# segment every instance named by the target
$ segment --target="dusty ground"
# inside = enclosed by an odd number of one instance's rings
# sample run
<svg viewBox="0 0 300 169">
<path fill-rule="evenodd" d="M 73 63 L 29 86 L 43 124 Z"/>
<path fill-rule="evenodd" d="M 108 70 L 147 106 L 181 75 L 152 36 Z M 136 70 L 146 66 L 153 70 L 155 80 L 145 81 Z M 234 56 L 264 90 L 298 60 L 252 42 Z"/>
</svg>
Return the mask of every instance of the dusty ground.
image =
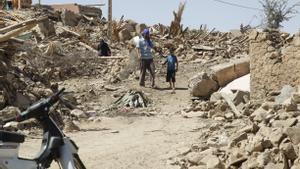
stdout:
<svg viewBox="0 0 300 169">
<path fill-rule="evenodd" d="M 206 124 L 198 119 L 185 119 L 177 115 L 170 117 L 165 116 L 159 117 L 132 117 L 128 118 L 124 117 L 110 118 L 105 118 L 100 124 L 91 124 L 85 125 L 86 129 L 95 127 L 108 129 L 101 131 L 93 131 L 73 133 L 68 133 L 68 136 L 74 139 L 80 148 L 79 154 L 86 166 L 91 169 L 100 169 L 98 168 L 109 169 L 122 168 L 139 169 L 143 168 L 148 169 L 162 169 L 171 168 L 173 167 L 167 164 L 169 158 L 188 151 L 192 143 L 194 143 L 198 137 L 201 130 L 198 130 L 207 126 Z M 39 147 L 40 140 L 31 139 L 22 147 L 21 151 L 23 156 L 28 156 L 35 153 Z M 58 168 L 54 166 L 53 168 Z"/>
<path fill-rule="evenodd" d="M 121 88 L 117 91 L 111 92 L 104 91 L 101 87 L 103 81 L 99 79 L 84 78 L 78 79 L 71 79 L 60 84 L 66 86 L 68 90 L 84 96 L 88 96 L 88 91 L 93 90 L 96 94 L 90 98 L 88 105 L 104 107 L 112 103 L 116 99 L 111 96 L 115 93 L 133 88 L 143 90 L 146 94 L 153 102 L 152 108 L 155 113 L 153 117 L 139 116 L 131 116 L 103 117 L 101 122 L 95 123 L 89 123 L 83 122 L 80 127 L 87 130 L 98 129 L 105 129 L 101 131 L 91 131 L 72 133 L 67 134 L 80 146 L 80 155 L 88 169 L 95 169 L 102 168 L 104 169 L 127 168 L 163 169 L 173 167 L 168 164 L 168 158 L 173 157 L 181 153 L 185 153 L 200 135 L 201 129 L 206 127 L 207 122 L 194 118 L 189 119 L 183 118 L 178 112 L 189 105 L 189 93 L 187 89 L 187 85 L 190 74 L 194 73 L 193 67 L 183 68 L 183 65 L 177 77 L 177 89 L 176 94 L 171 94 L 168 88 L 168 84 L 164 82 L 165 78 L 162 74 L 158 75 L 157 82 L 158 89 L 144 88 L 140 88 L 137 81 L 126 81 L 115 86 Z M 34 155 L 39 150 L 40 139 L 28 139 L 26 143 L 21 149 L 21 155 L 26 157 Z M 141 112 L 149 110 L 141 109 Z"/>
</svg>

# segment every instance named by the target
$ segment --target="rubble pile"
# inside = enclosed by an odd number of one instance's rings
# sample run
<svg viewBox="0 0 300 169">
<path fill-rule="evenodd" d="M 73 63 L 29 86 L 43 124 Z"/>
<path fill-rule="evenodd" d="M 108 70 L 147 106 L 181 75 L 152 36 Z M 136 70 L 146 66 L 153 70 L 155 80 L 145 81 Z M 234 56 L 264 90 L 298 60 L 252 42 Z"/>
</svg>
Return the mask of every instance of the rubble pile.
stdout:
<svg viewBox="0 0 300 169">
<path fill-rule="evenodd" d="M 151 28 L 151 35 L 156 46 L 163 51 L 163 55 L 168 55 L 167 49 L 170 44 L 174 45 L 177 49 L 175 53 L 181 62 L 191 62 L 195 64 L 212 64 L 222 63 L 231 58 L 238 58 L 243 57 L 248 54 L 248 31 L 224 33 L 202 27 L 198 30 L 194 30 L 184 29 L 180 23 L 184 6 L 182 6 L 176 14 L 174 22 L 171 26 L 167 26 L 160 24 L 149 27 L 145 24 L 122 18 L 113 22 L 113 31 L 112 40 L 108 42 L 114 56 L 106 57 L 99 57 L 97 47 L 100 39 L 108 39 L 107 34 L 108 30 L 107 21 L 99 16 L 91 16 L 66 10 L 57 11 L 47 7 L 32 7 L 31 9 L 16 11 L 0 11 L 0 106 L 0 110 L 4 110 L 10 106 L 16 107 L 21 111 L 37 100 L 50 95 L 58 88 L 56 83 L 67 79 L 77 77 L 94 77 L 103 79 L 104 84 L 117 83 L 123 80 L 134 80 L 138 79 L 139 60 L 136 55 L 133 42 L 145 28 Z M 89 118 L 88 113 L 78 114 L 77 107 L 76 99 L 70 103 L 70 99 L 66 99 L 64 107 L 58 107 L 53 113 L 57 112 L 67 118 L 79 120 L 80 119 Z M 126 100 L 121 100 L 123 106 L 136 107 L 147 107 L 149 103 L 141 94 L 133 92 L 122 98 L 131 98 Z M 161 73 L 162 68 L 160 62 L 163 58 L 157 50 L 155 62 L 157 63 L 156 72 Z"/>
<path fill-rule="evenodd" d="M 183 168 L 212 168 L 217 169 L 230 168 L 234 169 L 239 168 L 243 169 L 256 168 L 290 168 L 295 169 L 300 167 L 299 140 L 299 126 L 300 112 L 298 108 L 300 101 L 300 93 L 295 89 L 291 90 L 291 86 L 285 86 L 281 92 L 275 92 L 278 94 L 269 97 L 266 102 L 253 101 L 249 101 L 249 93 L 238 91 L 231 95 L 220 93 L 214 93 L 211 97 L 210 101 L 194 101 L 190 108 L 186 109 L 183 113 L 184 117 L 189 118 L 193 117 L 210 118 L 215 119 L 212 124 L 203 129 L 203 133 L 200 137 L 201 142 L 193 145 L 188 153 L 170 158 L 170 164 L 175 165 L 179 165 Z M 237 110 L 241 115 L 236 115 Z"/>
<path fill-rule="evenodd" d="M 33 30 L 18 36 L 18 40 L 22 39 L 31 42 L 31 48 L 35 53 L 28 53 L 29 48 L 24 55 L 28 57 L 36 59 L 39 65 L 37 67 L 44 71 L 43 73 L 48 75 L 49 79 L 62 80 L 72 77 L 85 76 L 96 76 L 103 77 L 109 74 L 118 75 L 121 69 L 125 66 L 129 59 L 128 55 L 131 43 L 131 39 L 140 35 L 140 33 L 147 25 L 137 23 L 131 20 L 125 20 L 122 18 L 118 21 L 114 21 L 113 26 L 113 39 L 110 43 L 113 55 L 116 54 L 125 57 L 120 59 L 102 59 L 97 56 L 97 46 L 101 38 L 107 39 L 107 23 L 104 19 L 97 17 L 91 17 L 66 10 L 60 11 L 55 11 L 45 8 L 41 9 L 37 8 L 29 11 L 4 12 L 0 17 L 6 27 L 14 25 L 21 22 L 27 22 L 31 23 L 32 18 L 43 18 Z M 214 60 L 221 63 L 223 58 L 239 57 L 248 53 L 248 33 L 222 33 L 214 30 L 210 31 L 207 29 L 181 31 L 176 37 L 170 30 L 174 28 L 159 24 L 150 27 L 154 41 L 159 49 L 166 47 L 170 44 L 174 44 L 177 48 L 176 53 L 181 61 L 192 61 L 196 63 L 205 63 Z M 164 48 L 164 56 L 169 52 Z M 118 81 L 114 78 L 113 82 Z"/>
<path fill-rule="evenodd" d="M 142 93 L 144 92 L 131 90 L 129 91 L 117 100 L 114 104 L 115 106 L 120 107 L 125 107 L 136 108 L 140 107 L 145 108 L 143 107 L 148 107 L 150 103 L 149 99 Z"/>
</svg>

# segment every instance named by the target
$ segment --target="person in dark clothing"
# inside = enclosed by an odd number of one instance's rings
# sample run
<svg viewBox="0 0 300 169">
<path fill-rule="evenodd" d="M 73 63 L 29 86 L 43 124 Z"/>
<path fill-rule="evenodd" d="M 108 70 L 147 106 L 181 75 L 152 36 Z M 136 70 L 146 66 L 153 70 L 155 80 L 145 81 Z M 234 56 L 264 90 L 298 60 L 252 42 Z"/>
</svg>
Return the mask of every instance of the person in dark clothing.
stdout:
<svg viewBox="0 0 300 169">
<path fill-rule="evenodd" d="M 177 58 L 174 54 L 175 49 L 174 47 L 170 47 L 169 50 L 170 53 L 169 54 L 167 57 L 166 61 L 162 64 L 164 65 L 167 64 L 167 71 L 166 82 L 169 82 L 170 83 L 170 87 L 172 90 L 172 94 L 176 93 L 175 92 L 175 84 L 176 80 L 175 75 L 178 70 L 178 62 Z"/>
<path fill-rule="evenodd" d="M 101 39 L 99 44 L 98 47 L 98 55 L 101 56 L 111 56 L 111 51 L 107 43 L 102 39 Z"/>
<path fill-rule="evenodd" d="M 7 5 L 8 9 L 9 10 L 13 10 L 13 4 L 12 0 L 6 0 Z"/>
</svg>

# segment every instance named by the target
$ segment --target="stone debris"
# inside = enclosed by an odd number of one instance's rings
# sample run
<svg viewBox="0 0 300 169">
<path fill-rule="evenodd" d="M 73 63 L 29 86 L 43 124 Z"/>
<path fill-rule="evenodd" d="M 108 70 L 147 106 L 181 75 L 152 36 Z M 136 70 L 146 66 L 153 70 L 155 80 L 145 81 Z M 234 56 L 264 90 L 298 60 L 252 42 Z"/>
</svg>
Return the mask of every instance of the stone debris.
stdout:
<svg viewBox="0 0 300 169">
<path fill-rule="evenodd" d="M 219 32 L 214 29 L 210 30 L 204 25 L 196 30 L 184 29 L 181 24 L 181 18 L 185 5 L 181 4 L 170 26 L 159 24 L 150 26 L 130 20 L 121 19 L 113 21 L 112 40 L 107 42 L 111 48 L 113 56 L 109 57 L 98 57 L 97 48 L 100 39 L 108 39 L 107 34 L 108 28 L 106 20 L 99 15 L 78 13 L 67 10 L 58 11 L 46 8 L 39 9 L 33 6 L 31 10 L 19 11 L 0 12 L 0 117 L 4 119 L 14 116 L 39 99 L 49 96 L 58 89 L 64 80 L 79 77 L 88 81 L 90 77 L 101 79 L 101 84 L 81 84 L 88 86 L 86 91 L 82 91 L 79 95 L 70 90 L 62 100 L 62 104 L 54 106 L 50 115 L 67 132 L 80 131 L 79 122 L 83 120 L 95 122 L 101 122 L 99 115 L 104 112 L 109 113 L 119 111 L 125 113 L 131 110 L 139 111 L 151 107 L 152 102 L 143 91 L 134 90 L 124 91 L 122 87 L 117 87 L 120 81 L 138 79 L 139 61 L 134 49 L 144 28 L 150 28 L 152 37 L 157 47 L 165 56 L 168 52 L 166 48 L 173 44 L 176 48 L 175 53 L 183 64 L 188 63 L 198 68 L 201 73 L 195 73 L 188 83 L 193 100 L 190 106 L 179 112 L 186 118 L 204 118 L 212 121 L 203 131 L 199 138 L 200 142 L 190 148 L 186 148 L 169 159 L 171 165 L 177 165 L 181 168 L 231 169 L 268 168 L 299 168 L 300 164 L 299 150 L 300 136 L 300 93 L 294 87 L 286 86 L 280 91 L 261 91 L 268 97 L 264 100 L 250 100 L 250 93 L 239 90 L 224 94 L 219 90 L 236 78 L 249 74 L 250 70 L 249 52 L 257 53 L 248 44 L 254 41 L 257 48 L 273 52 L 268 57 L 274 64 L 283 59 L 279 57 L 280 53 L 276 53 L 276 49 L 284 46 L 283 53 L 288 53 L 294 50 L 285 46 L 291 41 L 294 46 L 299 46 L 299 37 L 292 38 L 288 35 L 276 33 L 268 34 L 244 30 L 236 32 Z M 103 110 L 101 103 L 94 103 L 90 105 L 85 103 L 106 91 L 117 99 L 109 108 Z M 3 127 L 9 130 L 15 130 L 31 128 L 36 125 L 34 120 L 27 123 L 10 123 Z M 166 73 L 159 63 L 166 58 L 158 57 L 155 70 L 157 74 Z M 274 78 L 266 83 L 260 83 L 256 88 L 274 87 L 271 83 L 275 82 Z M 261 47 L 258 41 L 262 41 L 271 37 L 270 45 Z M 150 115 L 157 114 L 153 108 L 144 114 Z M 162 56 L 157 51 L 154 56 Z"/>
<path fill-rule="evenodd" d="M 215 120 L 222 118 L 218 123 L 219 128 L 224 128 L 221 130 L 211 130 L 205 134 L 201 134 L 207 139 L 202 139 L 201 145 L 206 145 L 204 150 L 200 148 L 190 148 L 193 150 L 184 157 L 176 156 L 177 160 L 173 165 L 179 164 L 188 168 L 192 168 L 196 166 L 210 168 L 228 168 L 232 169 L 239 168 L 243 169 L 256 168 L 298 168 L 300 159 L 299 155 L 300 130 L 298 121 L 299 115 L 298 103 L 294 102 L 297 108 L 290 110 L 285 109 L 285 101 L 280 101 L 282 103 L 266 101 L 264 103 L 249 101 L 249 93 L 241 91 L 237 91 L 227 98 L 235 106 L 240 105 L 240 110 L 243 117 L 231 116 L 229 119 L 225 112 L 234 114 L 234 110 L 229 106 L 222 96 L 224 93 L 214 93 L 209 101 L 194 101 L 191 107 L 187 108 L 184 113 L 185 117 L 194 118 L 212 118 Z M 298 95 L 295 89 L 283 100 L 296 100 Z M 200 111 L 203 115 L 206 111 L 209 116 L 200 116 Z M 281 95 L 286 95 L 285 89 L 283 89 Z M 214 149 L 215 154 L 210 150 Z M 227 123 L 223 123 L 224 119 Z M 232 127 L 225 127 L 227 125 Z M 247 112 L 242 112 L 247 110 Z"/>
<path fill-rule="evenodd" d="M 143 108 L 148 107 L 151 102 L 150 101 L 145 95 L 143 92 L 139 91 L 129 90 L 131 91 L 129 91 L 118 99 L 118 100 L 114 102 L 113 107 L 125 107 L 136 108 L 140 107 Z"/>
</svg>

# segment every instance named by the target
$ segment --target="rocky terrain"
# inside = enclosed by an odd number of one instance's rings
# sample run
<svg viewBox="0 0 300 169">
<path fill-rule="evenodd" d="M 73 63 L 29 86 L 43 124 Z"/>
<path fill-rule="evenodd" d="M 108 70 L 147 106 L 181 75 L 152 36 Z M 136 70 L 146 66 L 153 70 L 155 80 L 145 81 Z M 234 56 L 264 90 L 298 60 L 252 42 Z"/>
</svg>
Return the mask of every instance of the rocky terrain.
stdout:
<svg viewBox="0 0 300 169">
<path fill-rule="evenodd" d="M 170 26 L 159 24 L 151 26 L 122 18 L 113 22 L 113 38 L 108 42 L 114 55 L 110 57 L 99 57 L 96 48 L 101 38 L 107 39 L 107 21 L 102 18 L 83 15 L 64 10 L 60 12 L 44 8 L 34 8 L 18 11 L 0 11 L 0 116 L 4 119 L 15 115 L 40 99 L 49 96 L 62 87 L 67 89 L 59 104 L 54 106 L 50 113 L 54 119 L 80 146 L 80 154 L 87 168 L 140 168 L 221 169 L 226 168 L 239 169 L 261 168 L 296 169 L 300 167 L 299 149 L 300 91 L 296 87 L 283 86 L 281 91 L 269 92 L 268 97 L 258 100 L 250 99 L 250 91 L 234 90 L 230 93 L 220 92 L 230 81 L 250 73 L 249 56 L 249 46 L 253 30 L 247 28 L 230 32 L 220 32 L 216 30 L 208 30 L 204 25 L 197 30 L 183 29 L 177 16 Z M 146 26 L 150 28 L 153 41 L 164 54 L 155 53 L 157 89 L 151 89 L 148 83 L 145 88 L 138 86 L 139 70 L 139 60 L 136 55 L 134 40 Z M 5 124 L 3 129 L 21 132 L 28 136 L 26 144 L 21 148 L 23 156 L 30 157 L 33 149 L 37 150 L 40 130 L 35 120 L 26 122 Z M 167 49 L 170 44 L 175 45 L 179 63 L 176 94 L 171 94 L 165 80 L 166 68 L 161 65 L 167 53 Z M 280 34 L 286 38 L 273 42 L 279 45 L 287 40 L 291 35 Z"/>
</svg>

